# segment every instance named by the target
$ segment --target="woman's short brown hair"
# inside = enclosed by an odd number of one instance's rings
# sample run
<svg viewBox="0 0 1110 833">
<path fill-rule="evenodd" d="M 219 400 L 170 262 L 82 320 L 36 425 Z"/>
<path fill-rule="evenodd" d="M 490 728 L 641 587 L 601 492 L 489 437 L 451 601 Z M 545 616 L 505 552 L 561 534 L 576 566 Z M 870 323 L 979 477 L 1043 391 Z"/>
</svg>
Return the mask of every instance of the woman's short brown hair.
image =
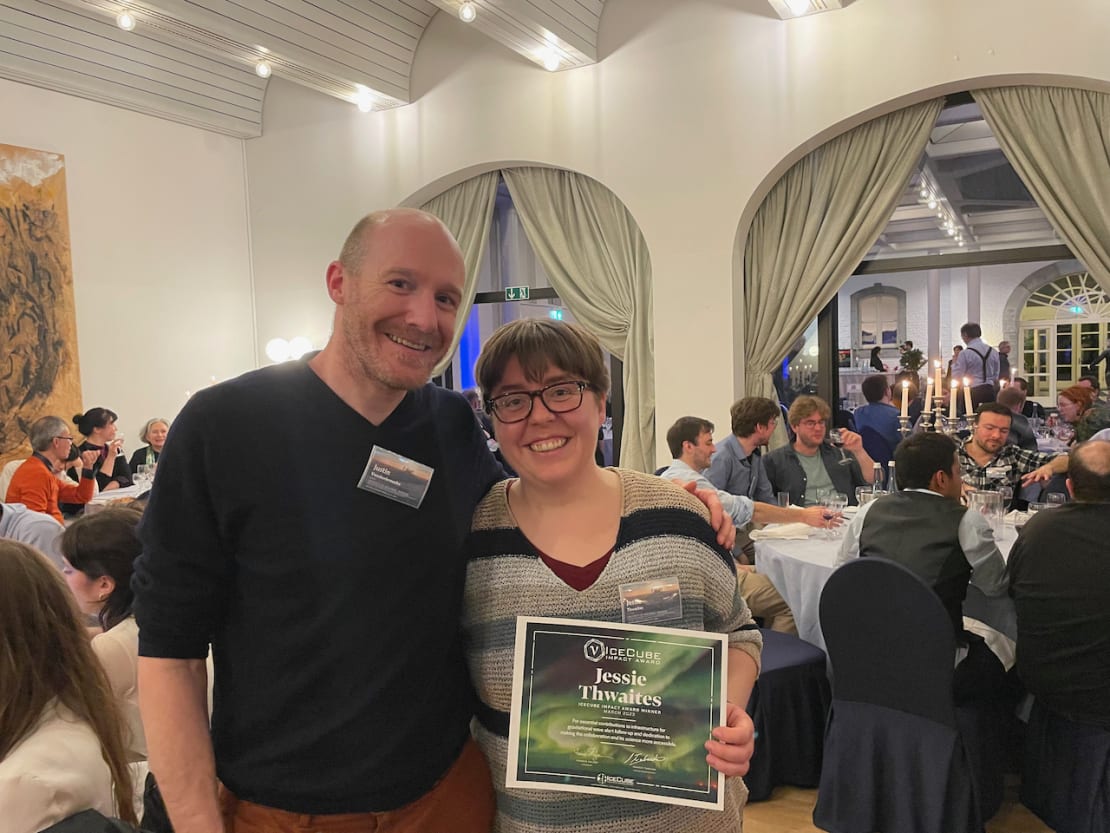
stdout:
<svg viewBox="0 0 1110 833">
<path fill-rule="evenodd" d="M 546 319 L 519 319 L 498 328 L 484 345 L 475 368 L 475 375 L 487 404 L 492 393 L 500 383 L 509 360 L 515 356 L 529 382 L 540 383 L 549 367 L 555 367 L 588 383 L 592 389 L 600 395 L 608 395 L 610 380 L 600 344 L 594 336 L 578 324 Z"/>
</svg>

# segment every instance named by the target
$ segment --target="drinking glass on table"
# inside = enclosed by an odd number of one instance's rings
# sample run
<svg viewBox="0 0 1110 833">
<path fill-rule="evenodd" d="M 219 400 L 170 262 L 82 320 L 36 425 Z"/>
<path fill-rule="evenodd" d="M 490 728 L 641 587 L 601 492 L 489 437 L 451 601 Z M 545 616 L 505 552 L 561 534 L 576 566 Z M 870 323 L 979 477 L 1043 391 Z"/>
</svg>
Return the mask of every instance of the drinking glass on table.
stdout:
<svg viewBox="0 0 1110 833">
<path fill-rule="evenodd" d="M 833 539 L 839 537 L 841 531 L 840 527 L 834 525 L 838 519 L 843 518 L 843 513 L 848 504 L 847 496 L 842 493 L 833 491 L 824 493 L 821 505 L 827 509 L 824 516 L 828 524 L 824 531 L 826 538 Z"/>
<path fill-rule="evenodd" d="M 1066 502 L 1066 495 L 1056 492 L 1045 495 L 1046 508 L 1056 508 L 1065 504 Z"/>
</svg>

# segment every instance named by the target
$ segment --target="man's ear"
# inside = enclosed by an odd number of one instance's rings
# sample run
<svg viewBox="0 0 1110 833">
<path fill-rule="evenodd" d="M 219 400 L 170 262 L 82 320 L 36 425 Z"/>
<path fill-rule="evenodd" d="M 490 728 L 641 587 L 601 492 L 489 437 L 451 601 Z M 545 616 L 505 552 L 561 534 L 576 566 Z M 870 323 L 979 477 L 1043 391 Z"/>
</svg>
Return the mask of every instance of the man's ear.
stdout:
<svg viewBox="0 0 1110 833">
<path fill-rule="evenodd" d="M 327 267 L 326 278 L 326 286 L 328 294 L 332 301 L 338 305 L 344 304 L 344 294 L 346 274 L 343 265 L 338 261 L 334 261 Z"/>
</svg>

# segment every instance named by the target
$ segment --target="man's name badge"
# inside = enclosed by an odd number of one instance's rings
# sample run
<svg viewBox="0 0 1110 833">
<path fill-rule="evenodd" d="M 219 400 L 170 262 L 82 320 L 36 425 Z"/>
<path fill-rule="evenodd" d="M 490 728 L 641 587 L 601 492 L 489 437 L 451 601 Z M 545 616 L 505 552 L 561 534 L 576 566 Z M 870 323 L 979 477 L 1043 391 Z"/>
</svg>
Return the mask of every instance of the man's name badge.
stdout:
<svg viewBox="0 0 1110 833">
<path fill-rule="evenodd" d="M 375 445 L 357 487 L 418 509 L 427 493 L 434 470 L 428 466 L 381 447 Z"/>
<path fill-rule="evenodd" d="M 621 601 L 622 621 L 627 624 L 649 624 L 682 619 L 682 600 L 680 584 L 677 577 L 673 577 L 622 584 L 618 586 Z"/>
</svg>

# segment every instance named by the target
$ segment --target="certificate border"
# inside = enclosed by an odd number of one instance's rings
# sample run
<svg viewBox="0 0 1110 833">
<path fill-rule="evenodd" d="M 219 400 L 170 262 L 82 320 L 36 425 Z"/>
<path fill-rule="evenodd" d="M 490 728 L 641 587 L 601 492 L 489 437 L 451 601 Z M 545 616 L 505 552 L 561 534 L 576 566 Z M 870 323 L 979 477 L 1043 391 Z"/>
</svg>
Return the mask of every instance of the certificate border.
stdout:
<svg viewBox="0 0 1110 833">
<path fill-rule="evenodd" d="M 724 810 L 726 775 L 716 772 L 717 785 L 715 801 L 689 798 L 661 793 L 645 793 L 611 787 L 521 780 L 517 779 L 525 676 L 532 680 L 532 667 L 524 668 L 529 624 L 593 628 L 594 633 L 583 633 L 582 637 L 621 638 L 619 632 L 653 633 L 662 636 L 700 637 L 708 642 L 718 642 L 721 647 L 720 685 L 717 694 L 716 722 L 707 727 L 707 740 L 714 726 L 725 724 L 727 693 L 728 636 L 724 634 L 655 626 L 550 617 L 517 616 L 514 646 L 514 667 L 506 768 L 506 787 L 593 794 L 663 804 L 696 807 L 705 810 Z M 555 633 L 559 631 L 537 629 L 533 635 Z M 537 770 L 535 774 L 567 775 L 563 773 L 543 773 Z M 684 791 L 682 787 L 665 787 L 669 790 Z M 712 779 L 713 771 L 707 762 L 707 771 Z M 529 682 L 529 703 L 533 693 Z M 703 650 L 712 650 L 712 645 L 705 645 Z M 711 792 L 708 785 L 704 793 Z M 697 648 L 686 644 L 686 648 Z"/>
</svg>

